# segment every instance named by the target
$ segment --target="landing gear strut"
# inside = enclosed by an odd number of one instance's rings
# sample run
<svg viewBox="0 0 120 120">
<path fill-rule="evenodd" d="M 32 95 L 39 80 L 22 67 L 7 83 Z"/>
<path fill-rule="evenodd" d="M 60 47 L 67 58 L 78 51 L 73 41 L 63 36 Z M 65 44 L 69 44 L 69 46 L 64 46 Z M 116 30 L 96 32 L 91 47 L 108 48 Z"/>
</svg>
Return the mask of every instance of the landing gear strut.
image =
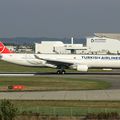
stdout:
<svg viewBox="0 0 120 120">
<path fill-rule="evenodd" d="M 65 70 L 59 70 L 58 69 L 57 74 L 65 74 Z"/>
</svg>

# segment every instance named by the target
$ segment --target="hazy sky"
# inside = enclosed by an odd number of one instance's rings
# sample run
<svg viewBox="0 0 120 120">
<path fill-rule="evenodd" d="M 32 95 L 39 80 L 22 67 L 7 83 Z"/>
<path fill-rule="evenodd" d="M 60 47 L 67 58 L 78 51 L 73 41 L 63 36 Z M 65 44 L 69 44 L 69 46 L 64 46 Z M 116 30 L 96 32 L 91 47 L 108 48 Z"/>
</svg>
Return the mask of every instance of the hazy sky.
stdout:
<svg viewBox="0 0 120 120">
<path fill-rule="evenodd" d="M 60 38 L 73 36 L 78 38 L 82 35 L 85 35 L 90 33 L 99 32 L 115 32 L 119 33 L 120 31 L 120 0 L 0 0 L 0 37 L 18 37 L 22 36 L 31 37 L 60 37 Z"/>
</svg>

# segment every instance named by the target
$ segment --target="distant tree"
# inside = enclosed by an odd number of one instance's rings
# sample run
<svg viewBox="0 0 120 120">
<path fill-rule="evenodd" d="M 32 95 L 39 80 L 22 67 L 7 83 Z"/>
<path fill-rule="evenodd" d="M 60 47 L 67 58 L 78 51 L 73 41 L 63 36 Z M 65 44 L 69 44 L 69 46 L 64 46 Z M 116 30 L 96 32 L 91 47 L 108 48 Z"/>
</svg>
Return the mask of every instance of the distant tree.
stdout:
<svg viewBox="0 0 120 120">
<path fill-rule="evenodd" d="M 18 112 L 18 109 L 15 107 L 14 106 L 9 100 L 2 100 L 0 104 L 0 116 L 1 120 L 14 120 L 14 119 L 16 116 Z"/>
</svg>

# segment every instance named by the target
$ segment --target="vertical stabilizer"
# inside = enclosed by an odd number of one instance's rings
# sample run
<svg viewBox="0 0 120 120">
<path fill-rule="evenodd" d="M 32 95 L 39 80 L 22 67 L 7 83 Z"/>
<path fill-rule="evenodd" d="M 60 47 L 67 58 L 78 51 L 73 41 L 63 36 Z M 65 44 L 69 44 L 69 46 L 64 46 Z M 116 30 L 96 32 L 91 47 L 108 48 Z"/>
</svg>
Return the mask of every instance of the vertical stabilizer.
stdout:
<svg viewBox="0 0 120 120">
<path fill-rule="evenodd" d="M 1 41 L 0 43 L 0 53 L 8 54 L 9 53 L 14 53 L 11 51 L 5 46 L 4 45 Z"/>
</svg>

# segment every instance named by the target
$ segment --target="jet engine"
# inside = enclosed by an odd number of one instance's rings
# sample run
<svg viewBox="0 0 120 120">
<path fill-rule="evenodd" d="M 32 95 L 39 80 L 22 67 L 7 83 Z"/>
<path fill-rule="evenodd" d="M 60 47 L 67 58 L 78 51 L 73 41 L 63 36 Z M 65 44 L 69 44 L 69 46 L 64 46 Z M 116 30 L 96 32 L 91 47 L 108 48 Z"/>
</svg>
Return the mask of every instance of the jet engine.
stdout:
<svg viewBox="0 0 120 120">
<path fill-rule="evenodd" d="M 77 71 L 87 72 L 88 70 L 88 66 L 86 65 L 77 65 Z"/>
</svg>

